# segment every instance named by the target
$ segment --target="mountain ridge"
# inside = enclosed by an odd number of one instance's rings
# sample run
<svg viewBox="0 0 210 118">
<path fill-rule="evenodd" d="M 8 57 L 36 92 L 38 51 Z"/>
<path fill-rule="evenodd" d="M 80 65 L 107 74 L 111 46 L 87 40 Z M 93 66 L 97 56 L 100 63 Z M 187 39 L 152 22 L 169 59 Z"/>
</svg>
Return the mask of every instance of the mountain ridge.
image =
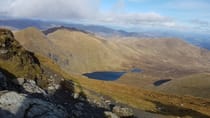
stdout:
<svg viewBox="0 0 210 118">
<path fill-rule="evenodd" d="M 183 32 L 170 30 L 164 31 L 156 30 L 152 30 L 144 31 L 144 29 L 140 29 L 139 31 L 135 32 L 131 32 L 118 30 L 103 26 L 95 25 L 88 25 L 69 23 L 58 22 L 48 21 L 37 20 L 27 19 L 1 19 L 0 22 L 0 26 L 7 27 L 11 27 L 16 30 L 20 30 L 33 26 L 41 30 L 46 30 L 55 27 L 62 26 L 75 28 L 80 30 L 84 30 L 86 32 L 92 33 L 96 35 L 99 35 L 106 38 L 116 36 L 116 35 L 119 37 L 135 37 L 140 38 L 144 37 L 149 38 L 153 38 L 157 37 L 162 38 L 166 37 L 170 38 L 174 37 L 175 38 L 179 38 L 184 40 L 194 45 L 198 46 L 202 48 L 210 49 L 210 44 L 209 40 L 210 38 L 209 34 L 205 34 L 193 32 L 186 32 L 188 31 Z"/>
</svg>

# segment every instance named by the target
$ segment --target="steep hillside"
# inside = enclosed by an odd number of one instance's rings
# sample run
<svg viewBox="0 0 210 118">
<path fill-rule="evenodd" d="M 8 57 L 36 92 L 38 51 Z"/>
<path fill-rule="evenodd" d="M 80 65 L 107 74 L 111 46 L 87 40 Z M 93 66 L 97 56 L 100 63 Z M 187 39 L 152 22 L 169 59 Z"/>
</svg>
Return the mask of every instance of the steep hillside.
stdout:
<svg viewBox="0 0 210 118">
<path fill-rule="evenodd" d="M 27 29 L 16 32 L 15 31 L 15 36 L 20 43 L 27 49 L 44 55 L 52 59 L 66 70 L 66 71 L 71 72 L 82 73 L 95 71 L 100 70 L 118 70 L 122 69 L 122 64 L 125 59 L 121 58 L 121 55 L 110 49 L 110 46 L 114 48 L 115 44 L 111 44 L 109 47 L 105 40 L 98 39 L 92 35 L 82 32 L 72 30 L 68 29 L 63 29 L 54 30 L 56 31 L 51 33 L 47 36 L 46 36 L 37 29 L 33 28 L 27 28 Z"/>
<path fill-rule="evenodd" d="M 145 85 L 155 86 L 153 85 L 156 81 L 160 80 L 167 79 L 177 79 L 181 77 L 193 74 L 206 72 L 209 73 L 210 71 L 209 64 L 210 66 L 210 55 L 209 51 L 193 46 L 182 41 L 177 39 L 153 39 L 155 40 L 148 39 L 144 39 L 140 40 L 134 39 L 130 40 L 129 39 L 121 41 L 122 40 L 116 42 L 118 43 L 122 43 L 126 46 L 133 49 L 134 50 L 139 53 L 135 56 L 130 56 L 131 63 L 129 64 L 133 66 L 133 67 L 142 69 L 144 71 L 141 73 L 128 73 L 123 76 L 118 82 L 124 83 L 141 87 L 149 87 L 144 85 L 147 84 Z"/>
<path fill-rule="evenodd" d="M 21 32 L 17 31 L 16 33 L 15 31 L 15 36 L 16 38 L 21 44 L 22 45 L 26 48 L 32 51 L 39 52 L 43 52 L 41 53 L 47 54 L 48 52 L 55 51 L 52 47 L 53 47 L 53 43 L 49 41 L 45 35 L 40 31 L 35 28 L 31 27 L 30 27 L 26 29 L 25 29 Z"/>
<path fill-rule="evenodd" d="M 66 30 L 67 29 L 62 29 L 54 32 L 48 35 L 48 38 L 56 45 L 61 48 L 64 52 L 68 54 L 69 64 L 69 70 L 73 72 L 88 72 L 100 70 L 105 70 L 122 69 L 121 65 L 122 65 L 123 60 L 124 60 L 119 53 L 115 52 L 115 50 L 112 50 L 105 40 L 99 39 L 90 34 L 87 34 L 82 32 Z"/>
<path fill-rule="evenodd" d="M 193 46 L 181 40 L 177 39 L 167 39 L 161 38 L 163 39 L 132 39 L 122 40 L 118 40 L 115 42 L 119 44 L 123 43 L 123 45 L 128 47 L 138 52 L 138 55 L 134 56 L 134 60 L 136 57 L 139 61 L 134 61 L 135 64 L 142 66 L 146 68 L 151 68 L 155 67 L 160 69 L 163 67 L 172 68 L 179 67 L 177 68 L 186 69 L 197 69 L 195 70 L 202 69 L 207 69 L 209 64 L 210 64 L 210 55 L 209 57 L 210 52 L 206 50 Z M 194 66 L 196 68 L 191 68 Z M 161 65 L 161 68 L 160 67 L 160 66 L 157 65 Z M 159 69 L 154 69 L 157 70 Z"/>
<path fill-rule="evenodd" d="M 42 77 L 42 70 L 40 67 L 39 62 L 32 52 L 30 52 L 25 50 L 14 38 L 13 34 L 8 30 L 4 29 L 0 29 L 0 53 L 1 51 L 0 58 L 0 67 L 6 71 L 9 72 L 13 73 L 15 77 L 21 77 L 33 79 L 41 79 Z"/>
<path fill-rule="evenodd" d="M 68 65 L 68 54 L 64 53 L 64 51 L 63 51 L 46 37 L 42 32 L 35 28 L 31 27 L 30 28 L 24 29 L 25 30 L 15 32 L 15 37 L 20 43 L 23 46 L 27 49 L 33 52 L 35 52 L 46 56 L 50 58 L 55 61 L 55 62 L 60 64 L 62 66 L 67 67 L 64 65 Z"/>
</svg>

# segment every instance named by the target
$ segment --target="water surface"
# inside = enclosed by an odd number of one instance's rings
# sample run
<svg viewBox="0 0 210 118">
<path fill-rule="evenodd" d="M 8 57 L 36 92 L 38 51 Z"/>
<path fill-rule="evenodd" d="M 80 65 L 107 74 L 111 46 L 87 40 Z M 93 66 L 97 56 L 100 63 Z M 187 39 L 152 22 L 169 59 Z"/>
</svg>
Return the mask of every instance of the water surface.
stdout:
<svg viewBox="0 0 210 118">
<path fill-rule="evenodd" d="M 135 68 L 129 71 L 113 72 L 115 71 L 107 71 L 95 72 L 82 74 L 85 76 L 92 79 L 102 80 L 109 81 L 113 81 L 118 79 L 125 74 L 129 72 L 133 73 L 137 73 L 142 72 L 142 70 L 137 68 Z"/>
<path fill-rule="evenodd" d="M 138 73 L 142 72 L 142 70 L 138 68 L 135 68 L 130 71 L 133 73 Z"/>
<path fill-rule="evenodd" d="M 106 72 L 98 72 L 88 73 L 82 74 L 89 78 L 100 80 L 113 81 L 118 79 L 127 72 L 115 72 L 109 71 L 111 72 L 108 71 Z"/>
</svg>

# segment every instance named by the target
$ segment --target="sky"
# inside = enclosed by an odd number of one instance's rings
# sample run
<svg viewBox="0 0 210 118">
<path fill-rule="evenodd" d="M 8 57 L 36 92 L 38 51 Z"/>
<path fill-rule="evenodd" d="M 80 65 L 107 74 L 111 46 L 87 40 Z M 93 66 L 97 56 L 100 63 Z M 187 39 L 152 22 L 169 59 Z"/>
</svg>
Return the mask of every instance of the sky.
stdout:
<svg viewBox="0 0 210 118">
<path fill-rule="evenodd" d="M 28 18 L 35 19 L 50 20 L 70 22 L 77 22 L 87 24 L 94 24 L 101 25 L 134 31 L 145 29 L 163 29 L 170 30 L 189 31 L 206 33 L 210 33 L 210 0 L 0 0 L 0 12 L 1 16 L 6 16 L 16 18 Z"/>
</svg>

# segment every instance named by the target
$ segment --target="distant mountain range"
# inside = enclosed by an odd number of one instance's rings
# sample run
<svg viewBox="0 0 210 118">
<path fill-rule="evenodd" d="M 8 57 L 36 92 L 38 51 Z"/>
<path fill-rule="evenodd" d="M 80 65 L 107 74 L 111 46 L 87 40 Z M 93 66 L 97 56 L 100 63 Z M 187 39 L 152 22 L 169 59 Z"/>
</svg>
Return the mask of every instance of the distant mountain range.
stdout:
<svg viewBox="0 0 210 118">
<path fill-rule="evenodd" d="M 64 27 L 67 28 L 84 32 L 88 32 L 94 34 L 104 37 L 135 37 L 140 38 L 138 37 L 161 38 L 171 37 L 174 38 L 178 38 L 182 39 L 187 42 L 200 47 L 203 48 L 210 50 L 210 35 L 206 34 L 192 33 L 188 32 L 168 31 L 159 31 L 155 30 L 134 32 L 130 32 L 122 30 L 118 30 L 103 26 L 97 25 L 90 25 L 76 24 L 59 22 L 45 21 L 40 20 L 22 19 L 10 19 L 4 18 L 6 19 L 0 19 L 0 26 L 7 27 L 8 27 L 15 30 L 24 29 L 28 27 L 35 27 L 44 31 L 46 31 L 44 33 L 54 29 L 54 30 L 61 27 L 64 28 Z"/>
</svg>

